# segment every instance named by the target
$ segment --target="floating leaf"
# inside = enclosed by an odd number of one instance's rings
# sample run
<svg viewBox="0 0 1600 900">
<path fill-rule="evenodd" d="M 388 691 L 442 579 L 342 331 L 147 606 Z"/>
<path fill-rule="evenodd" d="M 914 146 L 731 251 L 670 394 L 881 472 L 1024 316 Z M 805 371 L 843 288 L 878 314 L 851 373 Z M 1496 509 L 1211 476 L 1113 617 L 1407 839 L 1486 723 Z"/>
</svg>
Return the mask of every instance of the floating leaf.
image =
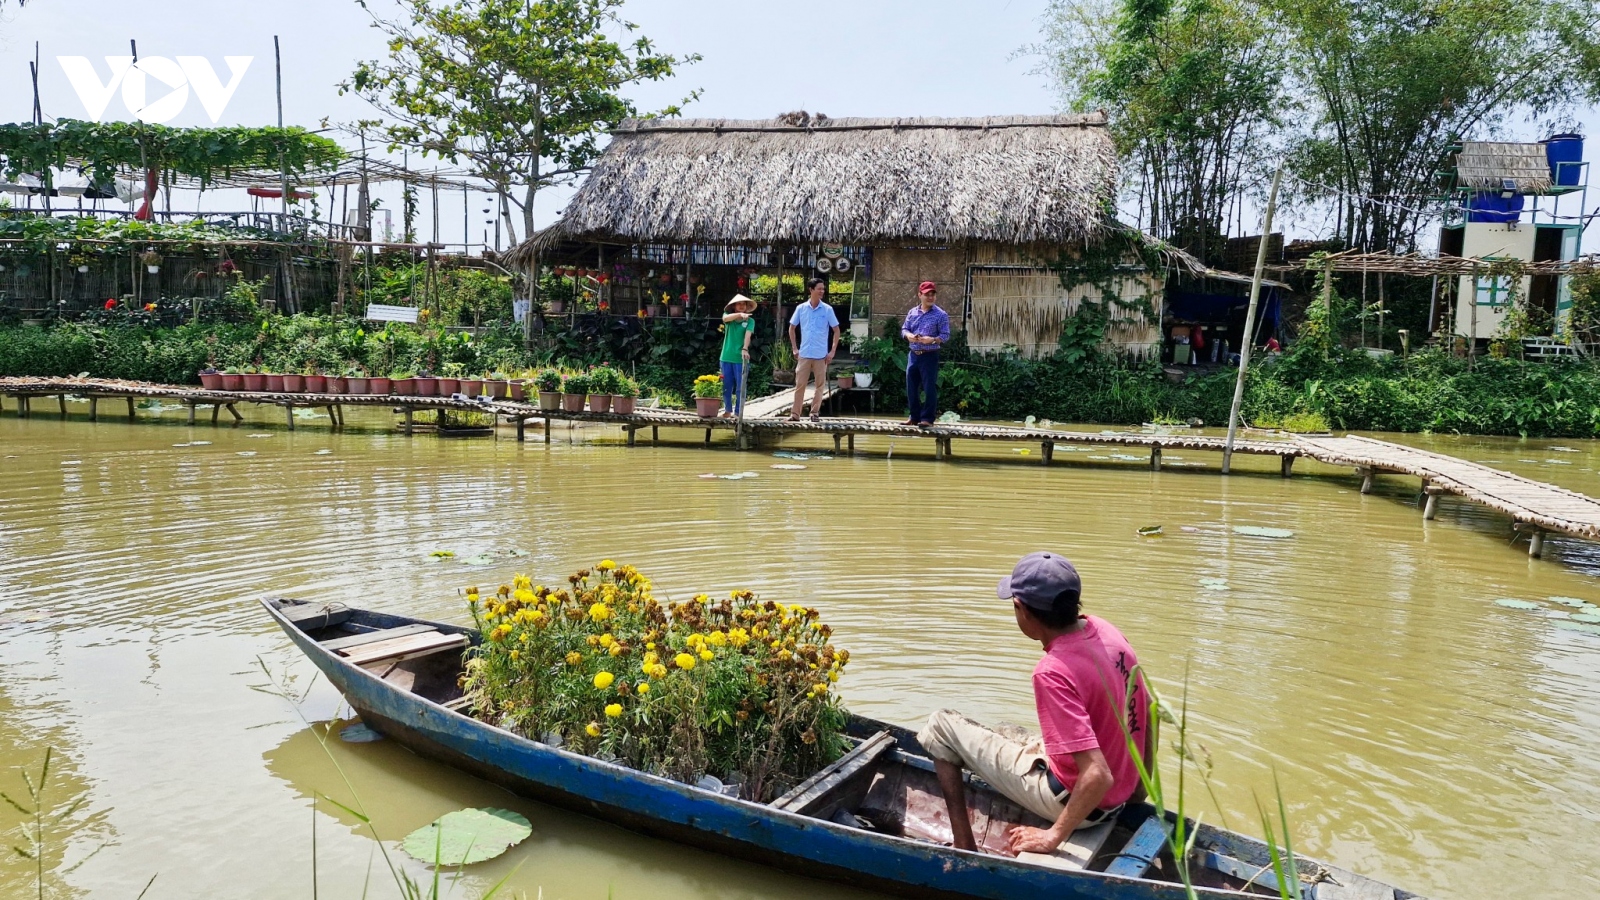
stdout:
<svg viewBox="0 0 1600 900">
<path fill-rule="evenodd" d="M 1092 460 L 1106 460 L 1110 459 L 1110 457 L 1103 455 L 1090 455 L 1085 458 Z"/>
<path fill-rule="evenodd" d="M 1195 526 L 1185 525 L 1180 527 L 1180 531 L 1187 533 L 1197 533 L 1201 530 Z"/>
<path fill-rule="evenodd" d="M 492 565 L 495 561 L 495 557 L 486 553 L 482 553 L 466 559 L 463 562 L 468 565 L 479 566 Z"/>
<path fill-rule="evenodd" d="M 274 437 L 274 435 L 270 433 L 254 433 L 246 435 L 248 438 L 257 439 Z"/>
<path fill-rule="evenodd" d="M 455 552 L 451 550 L 435 550 L 428 555 L 437 559 L 446 559 L 455 557 Z"/>
<path fill-rule="evenodd" d="M 773 464 L 769 468 L 780 470 L 805 470 L 807 466 L 796 464 Z"/>
<path fill-rule="evenodd" d="M 1570 615 L 1570 619 L 1575 622 L 1585 624 L 1600 624 L 1600 614 L 1584 612 L 1585 613 L 1575 613 Z"/>
<path fill-rule="evenodd" d="M 1600 635 L 1600 624 L 1588 623 L 1582 623 L 1574 621 L 1557 621 L 1553 623 L 1554 627 L 1560 630 L 1576 632 L 1594 635 Z"/>
<path fill-rule="evenodd" d="M 1547 599 L 1551 602 L 1574 608 L 1581 609 L 1589 604 L 1585 601 L 1578 598 L 1559 596 L 1552 596 Z"/>
<path fill-rule="evenodd" d="M 1257 526 L 1233 526 L 1232 532 L 1240 535 L 1280 539 L 1293 538 L 1294 532 L 1287 529 Z"/>
<path fill-rule="evenodd" d="M 1544 608 L 1540 604 L 1528 601 L 1516 599 L 1503 598 L 1493 601 L 1497 605 L 1506 608 L 1524 610 L 1536 610 Z"/>
<path fill-rule="evenodd" d="M 1547 448 L 1550 451 L 1555 452 L 1576 453 L 1581 451 L 1573 448 L 1562 446 L 1551 446 Z"/>
<path fill-rule="evenodd" d="M 176 443 L 172 445 L 175 448 L 183 448 L 191 446 L 191 444 L 187 442 L 182 443 Z"/>
<path fill-rule="evenodd" d="M 1159 525 L 1151 525 L 1141 527 L 1137 529 L 1137 534 L 1144 537 L 1159 536 L 1163 535 L 1163 526 Z"/>
<path fill-rule="evenodd" d="M 339 731 L 340 740 L 351 743 L 368 743 L 383 740 L 383 735 L 372 729 L 363 722 L 358 722 L 346 726 Z"/>
<path fill-rule="evenodd" d="M 518 549 L 512 549 L 507 552 L 509 556 L 519 558 L 529 556 L 529 551 Z"/>
<path fill-rule="evenodd" d="M 715 476 L 724 480 L 740 480 L 748 478 L 754 478 L 759 477 L 757 472 L 743 472 L 725 475 Z"/>
<path fill-rule="evenodd" d="M 314 455 L 330 455 L 333 451 L 330 449 L 320 449 L 316 451 Z"/>
<path fill-rule="evenodd" d="M 253 457 L 258 454 L 254 451 L 239 451 L 236 455 L 243 457 Z"/>
<path fill-rule="evenodd" d="M 407 836 L 402 843 L 403 851 L 419 860 L 442 867 L 467 865 L 495 858 L 531 835 L 531 824 L 524 816 L 508 810 L 488 808 L 484 809 L 465 809 L 451 812 Z"/>
<path fill-rule="evenodd" d="M 1229 591 L 1230 587 L 1226 578 L 1208 577 L 1203 577 L 1199 579 L 1199 583 L 1202 588 L 1213 591 Z"/>
<path fill-rule="evenodd" d="M 213 442 L 201 440 L 196 440 L 190 442 L 192 446 L 204 446 L 209 445 Z"/>
</svg>

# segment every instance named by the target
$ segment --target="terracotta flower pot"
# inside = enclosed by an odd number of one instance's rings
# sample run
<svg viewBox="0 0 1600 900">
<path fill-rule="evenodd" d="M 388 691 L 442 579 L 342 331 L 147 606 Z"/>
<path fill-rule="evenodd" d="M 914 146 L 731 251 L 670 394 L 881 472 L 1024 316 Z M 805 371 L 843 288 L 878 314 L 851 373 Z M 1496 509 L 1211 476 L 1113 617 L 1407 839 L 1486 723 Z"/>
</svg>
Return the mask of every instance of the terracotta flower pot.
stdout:
<svg viewBox="0 0 1600 900">
<path fill-rule="evenodd" d="M 851 389 L 854 385 L 854 374 L 848 375 L 838 376 L 836 380 L 838 389 L 843 390 Z"/>
<path fill-rule="evenodd" d="M 356 395 L 363 395 L 369 393 L 369 378 L 362 376 L 350 376 L 345 378 L 345 393 Z"/>
<path fill-rule="evenodd" d="M 438 396 L 438 379 L 434 377 L 419 377 L 410 378 L 416 396 Z"/>
<path fill-rule="evenodd" d="M 524 401 L 526 397 L 525 382 L 518 380 L 513 380 L 508 382 L 508 390 L 510 399 L 514 401 Z"/>
<path fill-rule="evenodd" d="M 284 383 L 284 376 L 280 374 L 268 374 L 264 376 L 264 390 L 268 392 L 284 392 L 285 388 Z"/>
<path fill-rule="evenodd" d="M 716 397 L 706 398 L 696 397 L 695 400 L 697 415 L 704 418 L 711 418 L 717 415 L 721 406 L 721 398 Z"/>
<path fill-rule="evenodd" d="M 238 391 L 242 390 L 243 384 L 243 375 L 227 373 L 221 375 L 221 382 L 220 389 L 227 391 Z"/>
<path fill-rule="evenodd" d="M 670 317 L 681 317 L 683 314 L 683 307 L 679 305 L 673 305 L 668 307 L 668 312 Z"/>
<path fill-rule="evenodd" d="M 304 390 L 308 393 L 322 393 L 326 392 L 326 377 L 321 375 L 306 375 L 303 377 L 304 383 Z"/>
<path fill-rule="evenodd" d="M 340 376 L 327 376 L 325 384 L 325 392 L 331 394 L 343 394 L 348 393 L 347 378 Z"/>
<path fill-rule="evenodd" d="M 437 395 L 447 397 L 460 391 L 460 379 L 451 378 L 437 378 Z"/>
<path fill-rule="evenodd" d="M 612 400 L 612 396 L 608 394 L 591 394 L 588 401 L 590 411 L 594 413 L 609 413 Z"/>
<path fill-rule="evenodd" d="M 290 393 L 302 393 L 305 389 L 305 376 L 298 374 L 291 374 L 287 373 L 282 376 L 283 382 L 283 391 Z"/>
<path fill-rule="evenodd" d="M 390 395 L 393 391 L 393 380 L 387 377 L 369 377 L 368 382 L 368 389 L 370 394 L 382 396 Z"/>
<path fill-rule="evenodd" d="M 562 393 L 558 391 L 538 391 L 539 408 L 545 410 L 556 410 L 562 408 Z"/>
<path fill-rule="evenodd" d="M 251 374 L 247 373 L 242 376 L 242 390 L 249 392 L 262 392 L 265 388 L 265 375 L 260 373 Z"/>
<path fill-rule="evenodd" d="M 503 380 L 484 380 L 483 385 L 484 393 L 493 398 L 499 400 L 507 399 L 510 395 L 510 382 Z"/>
<path fill-rule="evenodd" d="M 221 373 L 211 372 L 203 372 L 198 375 L 203 389 L 215 391 L 223 389 L 223 381 L 224 377 Z"/>
<path fill-rule="evenodd" d="M 562 410 L 568 412 L 582 412 L 587 395 L 583 394 L 564 393 L 561 395 L 562 401 Z"/>
<path fill-rule="evenodd" d="M 612 400 L 612 411 L 617 414 L 628 415 L 633 414 L 637 398 L 630 396 L 615 395 Z"/>
<path fill-rule="evenodd" d="M 476 398 L 483 394 L 484 381 L 480 379 L 460 379 L 459 392 L 470 398 Z"/>
</svg>

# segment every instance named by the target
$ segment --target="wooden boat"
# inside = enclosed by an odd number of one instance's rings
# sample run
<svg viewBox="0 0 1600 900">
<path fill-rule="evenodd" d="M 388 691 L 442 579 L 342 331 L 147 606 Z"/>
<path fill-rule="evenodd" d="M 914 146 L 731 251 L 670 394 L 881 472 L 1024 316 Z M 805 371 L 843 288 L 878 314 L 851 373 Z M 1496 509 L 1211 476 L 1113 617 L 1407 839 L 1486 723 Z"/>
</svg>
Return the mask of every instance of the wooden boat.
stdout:
<svg viewBox="0 0 1600 900">
<path fill-rule="evenodd" d="M 849 726 L 854 749 L 770 804 L 755 803 L 540 743 L 468 716 L 458 683 L 464 650 L 479 640 L 472 629 L 346 607 L 289 600 L 265 600 L 266 611 L 342 693 L 368 726 L 417 752 L 539 800 L 644 833 L 809 876 L 914 897 L 993 898 L 1048 897 L 1055 900 L 1176 900 L 1184 896 L 1165 842 L 1175 816 L 1146 804 L 1128 804 L 1114 821 L 1079 831 L 1053 855 L 1002 856 L 1006 830 L 1016 824 L 1047 825 L 974 780 L 968 796 L 980 852 L 956 851 L 932 765 L 911 731 L 859 717 Z M 1200 824 L 1190 867 L 1202 898 L 1279 896 L 1266 844 L 1242 835 Z M 1303 896 L 1312 900 L 1410 900 L 1416 896 L 1331 865 L 1298 859 Z"/>
</svg>

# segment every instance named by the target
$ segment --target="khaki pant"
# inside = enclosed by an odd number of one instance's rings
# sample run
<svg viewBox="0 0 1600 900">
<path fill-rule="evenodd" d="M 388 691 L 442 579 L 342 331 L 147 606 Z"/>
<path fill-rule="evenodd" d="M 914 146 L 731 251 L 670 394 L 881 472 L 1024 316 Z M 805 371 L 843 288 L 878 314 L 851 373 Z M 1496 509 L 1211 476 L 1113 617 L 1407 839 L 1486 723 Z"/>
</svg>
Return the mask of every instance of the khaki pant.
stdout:
<svg viewBox="0 0 1600 900">
<path fill-rule="evenodd" d="M 806 387 L 809 379 L 814 376 L 816 384 L 812 403 L 812 415 L 820 415 L 827 378 L 828 361 L 824 359 L 799 358 L 795 371 L 795 392 L 791 416 L 798 418 L 802 412 Z"/>
<path fill-rule="evenodd" d="M 1007 798 L 1044 819 L 1054 822 L 1060 815 L 1065 805 L 1063 801 L 1057 800 L 1048 787 L 1046 771 L 1040 765 L 1045 758 L 1042 739 L 1035 735 L 1025 742 L 1012 739 L 953 710 L 935 711 L 916 737 L 931 757 L 961 766 L 986 782 Z M 1088 827 L 1089 821 L 1079 827 Z"/>
</svg>

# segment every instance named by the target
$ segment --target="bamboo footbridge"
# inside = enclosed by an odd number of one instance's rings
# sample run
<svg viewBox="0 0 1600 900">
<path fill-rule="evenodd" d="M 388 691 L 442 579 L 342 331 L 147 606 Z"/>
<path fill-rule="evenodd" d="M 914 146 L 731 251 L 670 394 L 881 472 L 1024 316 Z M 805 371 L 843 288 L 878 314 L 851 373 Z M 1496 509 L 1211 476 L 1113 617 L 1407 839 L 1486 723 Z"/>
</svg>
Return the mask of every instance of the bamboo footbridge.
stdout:
<svg viewBox="0 0 1600 900">
<path fill-rule="evenodd" d="M 91 421 L 99 418 L 99 401 L 125 400 L 128 420 L 136 421 L 138 399 L 168 400 L 188 407 L 188 424 L 194 424 L 197 408 L 209 408 L 213 425 L 225 409 L 235 425 L 244 419 L 235 406 L 244 403 L 284 407 L 288 429 L 293 430 L 295 408 L 325 408 L 335 428 L 344 426 L 343 406 L 386 407 L 403 416 L 402 432 L 413 434 L 416 413 L 454 411 L 492 415 L 515 425 L 518 441 L 525 440 L 528 421 L 542 422 L 544 441 L 549 442 L 552 422 L 620 426 L 629 446 L 635 445 L 638 431 L 649 429 L 654 443 L 661 428 L 702 429 L 706 446 L 717 431 L 731 432 L 739 449 L 759 448 L 763 440 L 795 435 L 831 435 L 836 452 L 854 453 L 857 435 L 934 440 L 935 459 L 952 459 L 955 439 L 1039 445 L 1041 463 L 1052 464 L 1057 446 L 1100 446 L 1147 450 L 1151 469 L 1161 470 L 1163 450 L 1223 452 L 1224 438 L 1180 433 L 1111 431 L 1089 432 L 970 423 L 938 424 L 924 428 L 882 419 L 837 417 L 792 422 L 780 417 L 788 410 L 792 389 L 747 401 L 752 416 L 743 420 L 700 417 L 685 411 L 641 408 L 629 414 L 545 410 L 532 403 L 482 398 L 212 391 L 193 387 L 98 379 L 0 377 L 0 397 L 14 398 L 18 417 L 30 416 L 33 399 L 56 397 L 61 418 L 67 417 L 68 397 L 89 400 Z M 1458 458 L 1370 438 L 1349 435 L 1236 440 L 1232 452 L 1279 457 L 1281 476 L 1289 477 L 1295 460 L 1302 457 L 1333 466 L 1351 468 L 1361 479 L 1361 493 L 1371 493 L 1376 474 L 1399 474 L 1421 479 L 1424 520 L 1434 519 L 1440 495 L 1460 496 L 1511 517 L 1515 531 L 1529 535 L 1529 554 L 1540 557 L 1546 533 L 1555 532 L 1600 541 L 1600 502 L 1588 496 Z"/>
</svg>

